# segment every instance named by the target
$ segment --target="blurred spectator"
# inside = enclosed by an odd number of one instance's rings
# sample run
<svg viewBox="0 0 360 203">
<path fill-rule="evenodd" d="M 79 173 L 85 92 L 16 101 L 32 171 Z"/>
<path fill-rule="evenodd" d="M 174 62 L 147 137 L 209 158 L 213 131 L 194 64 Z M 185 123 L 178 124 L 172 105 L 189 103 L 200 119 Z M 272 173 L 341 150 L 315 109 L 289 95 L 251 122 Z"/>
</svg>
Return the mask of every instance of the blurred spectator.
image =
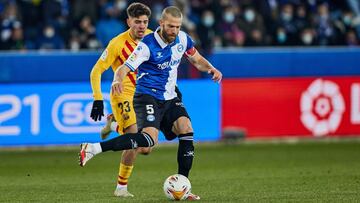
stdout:
<svg viewBox="0 0 360 203">
<path fill-rule="evenodd" d="M 311 20 L 306 9 L 306 6 L 303 4 L 301 4 L 296 7 L 296 9 L 295 24 L 297 30 L 302 30 L 307 27 L 311 26 Z"/>
<path fill-rule="evenodd" d="M 200 24 L 198 24 L 197 29 L 198 35 L 201 43 L 200 47 L 201 46 L 204 52 L 204 54 L 208 54 L 211 52 L 213 45 L 214 47 L 213 40 L 216 36 L 217 35 L 216 30 L 215 18 L 214 14 L 211 10 L 207 10 L 203 12 Z"/>
<path fill-rule="evenodd" d="M 169 5 L 175 5 L 180 8 L 184 15 L 182 29 L 186 30 L 194 39 L 199 50 L 205 54 L 211 53 L 214 47 L 269 46 L 319 46 L 340 45 L 358 46 L 360 34 L 360 0 L 229 0 L 130 0 L 0 0 L 0 20 L 1 24 L 0 49 L 33 49 L 37 48 L 46 49 L 61 49 L 65 47 L 74 51 L 84 49 L 100 49 L 106 46 L 109 40 L 117 34 L 126 30 L 126 9 L 129 4 L 135 2 L 141 2 L 146 4 L 153 10 L 149 28 L 156 29 L 163 8 Z"/>
<path fill-rule="evenodd" d="M 266 29 L 265 38 L 266 44 L 272 44 L 273 39 L 272 35 L 276 32 L 276 26 L 278 18 L 279 8 L 280 6 L 277 0 L 254 0 L 254 5 L 260 15 L 263 17 L 265 29 Z"/>
<path fill-rule="evenodd" d="M 233 7 L 228 7 L 224 9 L 223 15 L 221 20 L 219 23 L 218 27 L 219 32 L 219 36 L 221 36 L 221 45 L 226 47 L 227 46 L 232 46 L 234 45 L 235 37 L 236 32 L 240 32 L 240 30 L 237 24 L 236 25 L 236 21 L 237 15 L 236 17 L 234 10 L 233 12 Z"/>
<path fill-rule="evenodd" d="M 99 41 L 97 40 L 96 35 L 96 29 L 91 20 L 90 16 L 84 16 L 81 20 L 79 26 L 79 30 L 78 35 L 81 49 L 97 49 L 101 48 L 101 45 Z"/>
<path fill-rule="evenodd" d="M 46 50 L 61 49 L 65 48 L 63 39 L 61 38 L 52 25 L 47 25 L 45 26 L 44 26 L 42 35 L 38 38 L 37 43 L 37 48 L 41 50 Z"/>
<path fill-rule="evenodd" d="M 37 37 L 41 34 L 41 29 L 43 22 L 43 10 L 41 5 L 41 1 L 27 0 L 21 0 L 23 1 L 19 1 L 19 5 L 23 18 L 22 23 L 24 31 L 24 37 L 26 41 L 27 45 L 27 48 L 31 49 L 35 49 L 36 47 L 36 41 Z"/>
<path fill-rule="evenodd" d="M 126 31 L 127 27 L 123 22 L 118 20 L 118 19 L 120 15 L 120 11 L 127 12 L 124 10 L 119 10 L 121 9 L 125 9 L 121 6 L 118 7 L 116 3 L 120 1 L 111 2 L 105 0 L 101 0 L 100 14 L 100 18 L 96 25 L 96 36 L 99 40 L 101 44 L 102 47 L 105 47 L 110 40 L 114 37 L 120 33 Z M 126 9 L 126 4 L 125 7 Z"/>
<path fill-rule="evenodd" d="M 335 29 L 334 22 L 330 15 L 329 8 L 327 3 L 323 3 L 319 5 L 318 4 L 317 14 L 316 12 L 315 19 L 315 27 L 317 31 L 318 35 L 319 44 L 323 46 L 326 45 L 337 45 L 339 44 L 339 40 L 337 30 Z"/>
<path fill-rule="evenodd" d="M 73 22 L 78 23 L 81 19 L 84 16 L 88 16 L 91 20 L 92 22 L 96 22 L 98 17 L 97 7 L 98 3 L 98 0 L 70 0 L 71 9 L 70 10 L 70 15 Z"/>
<path fill-rule="evenodd" d="M 300 46 L 313 46 L 318 45 L 317 42 L 316 36 L 315 34 L 315 30 L 311 28 L 304 28 L 301 33 L 300 36 Z"/>
<path fill-rule="evenodd" d="M 292 4 L 288 3 L 287 3 L 283 5 L 281 9 L 279 18 L 278 23 L 278 27 L 282 28 L 281 30 L 283 29 L 284 33 L 286 36 L 286 45 L 296 45 L 297 39 L 298 39 L 298 35 L 297 34 L 299 30 L 298 29 L 296 26 L 296 23 L 294 13 L 294 7 Z M 279 28 L 277 33 L 279 36 Z M 282 36 L 284 35 L 282 34 L 280 34 Z M 280 32 L 281 33 L 283 32 L 280 31 Z"/>
<path fill-rule="evenodd" d="M 286 32 L 286 30 L 282 27 L 278 27 L 276 31 L 276 37 L 274 41 L 273 45 L 278 46 L 287 46 L 291 45 L 291 43 Z"/>
<path fill-rule="evenodd" d="M 351 46 L 359 46 L 359 41 L 356 34 L 354 30 L 349 30 L 346 34 L 346 45 Z"/>
<path fill-rule="evenodd" d="M 9 42 L 9 49 L 14 50 L 26 50 L 26 43 L 24 39 L 23 30 L 21 26 L 21 24 L 17 24 L 19 25 L 13 27 L 11 38 Z"/>
<path fill-rule="evenodd" d="M 9 49 L 9 42 L 11 39 L 12 35 L 12 31 L 13 31 L 15 27 L 17 27 L 21 26 L 21 18 L 17 5 L 14 1 L 8 1 L 8 3 L 3 4 L 4 6 L 4 11 L 1 15 L 1 29 L 0 27 L 1 33 L 1 42 L 0 49 Z"/>
<path fill-rule="evenodd" d="M 238 25 L 241 30 L 244 31 L 245 35 L 245 46 L 264 46 L 265 44 L 264 38 L 265 28 L 262 17 L 256 11 L 253 7 L 247 7 L 244 11 L 242 16 L 243 17 L 238 20 Z"/>
<path fill-rule="evenodd" d="M 360 0 L 347 0 L 347 1 L 349 5 L 349 6 L 354 14 L 353 24 L 356 28 L 357 33 L 357 37 L 360 38 Z"/>
</svg>

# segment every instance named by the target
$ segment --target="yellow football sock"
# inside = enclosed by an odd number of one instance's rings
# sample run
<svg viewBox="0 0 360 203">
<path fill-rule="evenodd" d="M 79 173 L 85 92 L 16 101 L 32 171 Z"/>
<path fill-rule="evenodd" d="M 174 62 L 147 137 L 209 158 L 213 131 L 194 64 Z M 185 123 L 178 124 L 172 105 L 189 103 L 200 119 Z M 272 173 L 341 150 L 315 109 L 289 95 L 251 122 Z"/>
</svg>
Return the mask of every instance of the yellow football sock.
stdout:
<svg viewBox="0 0 360 203">
<path fill-rule="evenodd" d="M 118 185 L 125 186 L 126 186 L 128 182 L 128 178 L 129 178 L 132 172 L 133 166 L 134 165 L 129 166 L 125 165 L 121 163 L 120 163 L 118 179 Z"/>
</svg>

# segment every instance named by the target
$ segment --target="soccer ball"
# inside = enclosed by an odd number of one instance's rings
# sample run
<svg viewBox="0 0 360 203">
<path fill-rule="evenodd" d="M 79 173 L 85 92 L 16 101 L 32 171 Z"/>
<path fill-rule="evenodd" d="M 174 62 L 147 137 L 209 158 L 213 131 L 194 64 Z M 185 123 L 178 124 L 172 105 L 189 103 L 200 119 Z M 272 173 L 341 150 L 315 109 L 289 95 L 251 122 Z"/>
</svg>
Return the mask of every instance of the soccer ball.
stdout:
<svg viewBox="0 0 360 203">
<path fill-rule="evenodd" d="M 164 192 L 167 198 L 171 200 L 182 200 L 186 199 L 189 195 L 191 190 L 191 184 L 187 177 L 184 176 L 180 174 L 176 174 L 168 177 L 165 181 L 163 187 Z"/>
</svg>

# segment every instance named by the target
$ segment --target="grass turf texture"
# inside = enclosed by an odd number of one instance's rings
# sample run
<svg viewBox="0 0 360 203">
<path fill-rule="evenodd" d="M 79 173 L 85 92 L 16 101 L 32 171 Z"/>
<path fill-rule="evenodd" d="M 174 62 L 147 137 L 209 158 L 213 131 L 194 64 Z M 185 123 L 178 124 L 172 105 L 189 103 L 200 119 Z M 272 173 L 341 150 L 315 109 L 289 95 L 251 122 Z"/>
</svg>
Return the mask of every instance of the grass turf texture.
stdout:
<svg viewBox="0 0 360 203">
<path fill-rule="evenodd" d="M 296 144 L 273 144 L 269 143 L 229 145 L 219 144 L 196 144 L 195 160 L 190 179 L 192 183 L 193 192 L 201 196 L 203 202 L 360 202 L 360 142 L 307 142 Z M 163 181 L 168 176 L 177 172 L 176 154 L 177 145 L 158 146 L 149 156 L 138 156 L 128 189 L 136 196 L 130 199 L 120 199 L 112 195 L 117 177 L 120 152 L 109 152 L 97 156 L 83 168 L 79 167 L 77 163 L 77 148 L 70 148 L 19 150 L 0 150 L 0 202 L 147 202 L 170 202 L 165 197 L 162 190 Z"/>
</svg>

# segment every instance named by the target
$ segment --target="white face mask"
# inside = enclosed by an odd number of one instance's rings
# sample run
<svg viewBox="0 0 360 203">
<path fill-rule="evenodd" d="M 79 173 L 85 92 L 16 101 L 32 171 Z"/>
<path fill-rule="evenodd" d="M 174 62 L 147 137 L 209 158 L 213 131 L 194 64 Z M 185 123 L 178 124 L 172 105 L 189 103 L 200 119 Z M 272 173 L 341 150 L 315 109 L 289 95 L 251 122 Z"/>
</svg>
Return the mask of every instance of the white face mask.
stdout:
<svg viewBox="0 0 360 203">
<path fill-rule="evenodd" d="M 70 49 L 73 51 L 78 51 L 80 49 L 80 45 L 78 41 L 71 41 L 70 45 Z"/>
<path fill-rule="evenodd" d="M 120 11 L 125 9 L 127 5 L 126 1 L 118 1 L 116 5 L 117 9 L 120 10 Z"/>
<path fill-rule="evenodd" d="M 55 32 L 53 28 L 49 27 L 45 29 L 44 34 L 47 38 L 52 38 L 55 34 Z"/>
<path fill-rule="evenodd" d="M 203 22 L 206 27 L 211 27 L 214 23 L 214 18 L 212 16 L 208 15 L 203 18 Z"/>
<path fill-rule="evenodd" d="M 307 33 L 308 34 L 304 34 L 302 37 L 302 40 L 304 44 L 308 45 L 312 43 L 313 41 L 313 36 L 311 34 Z"/>
<path fill-rule="evenodd" d="M 249 22 L 253 22 L 255 18 L 255 12 L 252 10 L 246 10 L 244 16 L 245 14 L 245 20 Z"/>
<path fill-rule="evenodd" d="M 224 14 L 224 18 L 225 22 L 230 23 L 231 23 L 235 20 L 235 16 L 233 12 L 227 12 Z"/>
<path fill-rule="evenodd" d="M 288 21 L 287 22 L 292 20 L 293 16 L 290 14 L 286 13 L 282 13 L 282 17 L 284 21 Z"/>
</svg>

